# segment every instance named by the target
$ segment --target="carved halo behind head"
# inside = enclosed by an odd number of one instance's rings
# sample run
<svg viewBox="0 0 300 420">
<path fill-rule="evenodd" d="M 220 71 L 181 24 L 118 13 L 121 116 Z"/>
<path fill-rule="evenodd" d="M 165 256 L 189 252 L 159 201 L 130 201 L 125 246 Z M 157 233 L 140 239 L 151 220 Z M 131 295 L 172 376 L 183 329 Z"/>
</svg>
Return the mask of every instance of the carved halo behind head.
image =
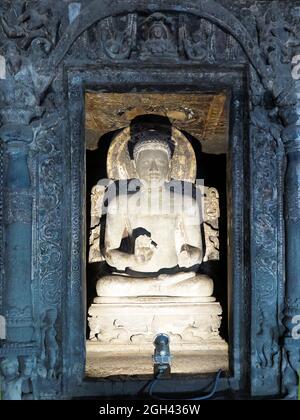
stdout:
<svg viewBox="0 0 300 420">
<path fill-rule="evenodd" d="M 117 134 L 110 145 L 107 158 L 107 174 L 108 178 L 116 180 L 121 179 L 130 179 L 137 178 L 137 176 L 132 158 L 133 158 L 133 152 L 130 153 L 129 143 L 132 142 L 130 127 L 127 127 Z M 173 152 L 171 155 L 171 178 L 194 183 L 196 178 L 196 159 L 193 147 L 181 131 L 172 126 L 171 133 L 171 137 L 173 145 Z"/>
</svg>

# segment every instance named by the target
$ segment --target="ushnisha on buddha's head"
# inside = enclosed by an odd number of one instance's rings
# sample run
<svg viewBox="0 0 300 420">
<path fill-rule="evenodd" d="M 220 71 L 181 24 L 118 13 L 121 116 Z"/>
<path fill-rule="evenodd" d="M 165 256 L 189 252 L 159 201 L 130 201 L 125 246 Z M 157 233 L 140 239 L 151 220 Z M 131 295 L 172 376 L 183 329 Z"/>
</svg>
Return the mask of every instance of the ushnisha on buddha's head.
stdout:
<svg viewBox="0 0 300 420">
<path fill-rule="evenodd" d="M 153 121 L 152 124 L 146 123 L 141 123 L 137 125 L 137 129 L 133 136 L 133 147 L 132 156 L 138 177 L 140 179 L 150 186 L 159 186 L 170 179 L 172 152 L 172 144 L 170 140 L 170 135 L 167 127 Z"/>
</svg>

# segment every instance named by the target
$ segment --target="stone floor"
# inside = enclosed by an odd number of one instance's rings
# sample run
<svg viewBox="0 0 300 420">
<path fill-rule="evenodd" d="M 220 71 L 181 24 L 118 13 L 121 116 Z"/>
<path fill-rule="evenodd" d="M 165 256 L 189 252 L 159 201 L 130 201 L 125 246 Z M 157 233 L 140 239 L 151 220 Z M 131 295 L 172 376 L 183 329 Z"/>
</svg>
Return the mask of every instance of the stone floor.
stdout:
<svg viewBox="0 0 300 420">
<path fill-rule="evenodd" d="M 142 351 L 137 351 L 132 348 L 132 354 L 122 351 L 116 351 L 94 350 L 89 347 L 87 351 L 86 372 L 87 377 L 95 377 L 99 378 L 128 375 L 128 376 L 137 375 L 149 375 L 153 374 L 152 354 L 153 354 L 152 348 Z M 173 358 L 171 372 L 179 374 L 192 374 L 216 372 L 220 369 L 224 371 L 228 371 L 228 351 L 225 347 L 224 349 L 210 351 L 206 350 L 194 350 L 188 351 L 176 350 L 172 352 Z"/>
</svg>

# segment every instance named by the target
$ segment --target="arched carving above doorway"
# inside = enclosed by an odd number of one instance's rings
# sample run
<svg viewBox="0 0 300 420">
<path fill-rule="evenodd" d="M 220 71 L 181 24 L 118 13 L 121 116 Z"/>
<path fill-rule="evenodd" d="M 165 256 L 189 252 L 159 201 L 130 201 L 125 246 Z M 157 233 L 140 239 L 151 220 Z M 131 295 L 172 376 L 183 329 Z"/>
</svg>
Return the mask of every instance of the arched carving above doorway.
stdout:
<svg viewBox="0 0 300 420">
<path fill-rule="evenodd" d="M 171 0 L 151 2 L 141 1 L 109 1 L 105 0 L 101 2 L 95 0 L 86 6 L 74 21 L 66 30 L 52 54 L 49 61 L 51 68 L 55 69 L 61 62 L 73 44 L 83 32 L 97 22 L 106 18 L 123 14 L 136 13 L 160 13 L 168 12 L 185 13 L 190 14 L 204 18 L 216 25 L 226 32 L 232 35 L 241 46 L 245 52 L 250 62 L 262 78 L 266 77 L 264 64 L 260 56 L 259 49 L 247 30 L 240 21 L 229 11 L 213 0 L 199 0 L 196 2 L 176 0 Z"/>
</svg>

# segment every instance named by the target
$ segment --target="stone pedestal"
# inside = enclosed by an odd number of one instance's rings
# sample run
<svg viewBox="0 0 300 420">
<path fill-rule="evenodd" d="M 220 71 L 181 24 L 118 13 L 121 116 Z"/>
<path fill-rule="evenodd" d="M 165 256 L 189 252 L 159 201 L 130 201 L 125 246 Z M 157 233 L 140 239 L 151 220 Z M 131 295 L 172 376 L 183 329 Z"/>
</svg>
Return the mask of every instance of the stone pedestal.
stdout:
<svg viewBox="0 0 300 420">
<path fill-rule="evenodd" d="M 227 344 L 219 337 L 222 310 L 221 305 L 212 297 L 154 297 L 105 297 L 97 297 L 89 309 L 90 340 L 98 341 L 100 345 L 116 345 L 125 348 L 129 346 L 148 347 L 157 333 L 165 333 L 169 335 L 172 345 L 178 346 L 184 350 L 185 345 L 189 350 L 191 344 L 199 349 L 208 350 L 213 349 L 217 350 L 225 348 Z"/>
</svg>

